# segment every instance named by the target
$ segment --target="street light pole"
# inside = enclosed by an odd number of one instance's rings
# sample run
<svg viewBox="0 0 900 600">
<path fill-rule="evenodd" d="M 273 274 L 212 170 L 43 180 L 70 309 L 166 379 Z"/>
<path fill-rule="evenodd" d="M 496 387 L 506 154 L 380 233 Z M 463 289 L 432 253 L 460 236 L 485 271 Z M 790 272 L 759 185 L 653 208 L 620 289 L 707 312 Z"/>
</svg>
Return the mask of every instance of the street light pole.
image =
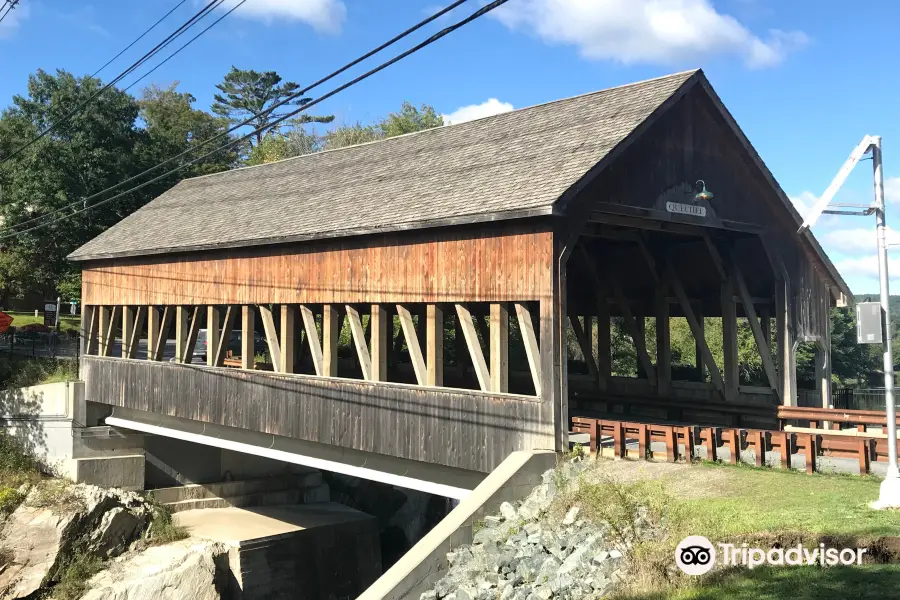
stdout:
<svg viewBox="0 0 900 600">
<path fill-rule="evenodd" d="M 892 348 L 892 337 L 889 306 L 890 298 L 885 213 L 881 143 L 881 136 L 873 136 L 871 148 L 874 180 L 876 228 L 880 286 L 880 300 L 882 308 L 884 350 L 883 357 L 883 368 L 885 380 L 885 403 L 889 461 L 886 476 L 880 487 L 879 500 L 873 503 L 873 507 L 880 508 L 900 507 L 900 471 L 897 460 L 897 443 L 896 410 L 893 393 L 894 383 Z"/>
<path fill-rule="evenodd" d="M 870 505 L 874 508 L 900 508 L 900 469 L 898 469 L 896 412 L 894 397 L 894 382 L 890 312 L 890 298 L 883 179 L 881 137 L 866 135 L 860 143 L 851 153 L 827 189 L 810 210 L 797 233 L 802 233 L 813 225 L 822 214 L 831 214 L 865 216 L 875 213 L 880 286 L 880 298 L 882 321 L 883 367 L 885 382 L 886 418 L 889 461 L 886 476 L 881 485 L 879 499 Z M 871 151 L 872 158 L 875 200 L 874 205 L 864 206 L 852 204 L 836 204 L 835 207 L 864 209 L 852 211 L 829 209 L 830 203 L 849 175 L 865 154 Z"/>
</svg>

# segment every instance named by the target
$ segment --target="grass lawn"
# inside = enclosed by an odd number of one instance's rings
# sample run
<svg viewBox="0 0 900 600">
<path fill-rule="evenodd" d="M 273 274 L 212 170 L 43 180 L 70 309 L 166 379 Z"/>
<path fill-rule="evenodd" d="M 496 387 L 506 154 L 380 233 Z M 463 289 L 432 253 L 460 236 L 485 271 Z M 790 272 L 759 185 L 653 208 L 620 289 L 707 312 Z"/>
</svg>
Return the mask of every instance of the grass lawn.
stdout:
<svg viewBox="0 0 900 600">
<path fill-rule="evenodd" d="M 14 318 L 11 326 L 20 327 L 30 324 L 36 323 L 43 324 L 43 315 L 41 312 L 36 318 L 33 312 L 9 311 L 2 311 Z M 76 315 L 60 315 L 60 328 L 62 332 L 71 331 L 79 331 L 80 316 Z"/>
<path fill-rule="evenodd" d="M 721 598 L 740 600 L 772 600 L 788 598 L 795 600 L 841 599 L 872 600 L 896 597 L 900 588 L 900 564 L 866 565 L 854 567 L 815 568 L 811 567 L 773 568 L 760 568 L 735 572 L 701 586 L 691 587 L 667 596 L 643 596 L 648 600 L 652 598 L 670 598 L 674 600 L 717 600 Z"/>
<path fill-rule="evenodd" d="M 900 535 L 900 511 L 872 511 L 867 504 L 878 496 L 880 481 L 871 477 L 816 475 L 771 469 L 703 463 L 695 465 L 601 460 L 585 474 L 583 483 L 557 510 L 561 511 L 578 503 L 587 515 L 613 523 L 629 524 L 637 506 L 646 506 L 666 531 L 666 539 L 641 543 L 634 550 L 638 583 L 616 597 L 625 600 L 703 600 L 717 598 L 788 598 L 799 600 L 818 598 L 870 598 L 895 597 L 900 586 L 900 564 L 821 568 L 805 567 L 719 569 L 698 579 L 675 572 L 675 577 L 663 575 L 673 571 L 675 545 L 689 535 L 702 535 L 712 540 L 769 548 L 775 544 L 794 545 L 800 542 L 812 549 L 822 540 L 832 547 L 869 547 L 877 538 Z"/>
<path fill-rule="evenodd" d="M 694 532 L 712 539 L 762 532 L 799 532 L 822 535 L 847 535 L 859 537 L 900 535 L 900 512 L 871 510 L 867 504 L 878 497 L 880 480 L 870 477 L 835 475 L 809 475 L 800 472 L 725 465 L 700 464 L 689 467 L 698 471 L 694 476 L 707 486 L 705 492 L 694 498 L 686 498 L 683 503 L 687 513 L 682 524 Z"/>
</svg>

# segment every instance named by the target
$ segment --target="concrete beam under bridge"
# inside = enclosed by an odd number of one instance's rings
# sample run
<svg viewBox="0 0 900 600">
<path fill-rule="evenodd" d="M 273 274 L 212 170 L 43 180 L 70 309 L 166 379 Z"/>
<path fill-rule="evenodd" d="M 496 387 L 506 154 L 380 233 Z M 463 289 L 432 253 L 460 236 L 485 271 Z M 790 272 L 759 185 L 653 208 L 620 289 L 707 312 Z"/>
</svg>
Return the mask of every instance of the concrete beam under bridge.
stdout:
<svg viewBox="0 0 900 600">
<path fill-rule="evenodd" d="M 351 476 L 455 499 L 464 499 L 487 476 L 483 473 L 430 464 L 279 436 L 117 407 L 113 407 L 111 416 L 106 417 L 107 425 L 258 456 Z"/>
</svg>

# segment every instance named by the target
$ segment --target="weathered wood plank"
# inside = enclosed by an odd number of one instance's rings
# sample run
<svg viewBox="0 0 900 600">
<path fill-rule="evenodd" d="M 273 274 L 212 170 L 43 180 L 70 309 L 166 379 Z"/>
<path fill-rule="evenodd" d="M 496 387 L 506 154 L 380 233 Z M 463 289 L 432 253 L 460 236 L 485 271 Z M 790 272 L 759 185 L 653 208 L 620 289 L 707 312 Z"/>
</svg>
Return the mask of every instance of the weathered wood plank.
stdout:
<svg viewBox="0 0 900 600">
<path fill-rule="evenodd" d="M 387 367 L 390 349 L 388 330 L 389 321 L 384 306 L 380 304 L 373 304 L 371 307 L 370 319 L 371 335 L 371 376 L 373 381 L 387 381 Z M 391 333 L 393 333 L 393 328 L 391 324 Z"/>
<path fill-rule="evenodd" d="M 238 309 L 234 306 L 229 306 L 225 311 L 225 317 L 222 322 L 222 327 L 217 337 L 214 363 L 210 366 L 221 367 L 225 362 L 225 356 L 228 351 L 228 340 L 231 339 L 231 331 L 234 327 L 234 322 L 237 317 Z M 251 349 L 253 346 L 253 337 L 251 334 L 250 339 Z M 212 353 L 208 346 L 206 351 Z"/>
<path fill-rule="evenodd" d="M 178 305 L 175 309 L 175 347 L 176 345 L 175 358 L 178 363 L 185 363 L 186 354 L 188 331 L 188 310 L 186 306 Z M 213 327 L 208 327 L 208 329 L 216 329 Z M 209 354 L 210 351 L 208 346 L 207 353 Z"/>
<path fill-rule="evenodd" d="M 219 366 L 222 364 L 218 362 L 218 350 L 220 346 L 220 341 L 222 333 L 221 328 L 222 317 L 221 310 L 218 306 L 211 305 L 207 309 L 207 334 L 206 338 L 207 350 L 207 366 Z"/>
<path fill-rule="evenodd" d="M 597 386 L 601 390 L 605 390 L 608 386 L 608 381 L 599 371 L 596 363 L 593 358 L 592 349 L 578 316 L 569 314 L 569 320 L 577 341 L 584 357 L 587 368 L 590 375 L 594 380 Z"/>
<path fill-rule="evenodd" d="M 98 306 L 99 316 L 99 328 L 100 332 L 99 349 L 98 355 L 102 356 L 108 356 L 111 354 L 114 341 L 114 336 L 117 306 Z"/>
<path fill-rule="evenodd" d="M 147 306 L 147 360 L 161 360 L 157 358 L 156 349 L 160 333 L 160 313 L 156 306 Z"/>
<path fill-rule="evenodd" d="M 144 322 L 147 315 L 147 307 L 138 306 L 133 308 L 134 312 L 133 321 L 131 325 L 131 330 L 128 341 L 128 349 L 126 358 L 137 358 L 137 352 L 142 331 L 144 327 Z M 148 349 L 149 347 L 149 339 L 148 341 Z"/>
<path fill-rule="evenodd" d="M 536 329 L 534 325 L 531 312 L 528 306 L 523 303 L 515 303 L 514 305 L 525 348 L 526 357 L 528 361 L 530 371 L 535 390 L 536 395 L 540 395 L 541 385 L 541 371 L 540 350 L 536 335 Z"/>
<path fill-rule="evenodd" d="M 410 358 L 417 381 L 421 385 L 429 385 L 425 359 L 422 353 L 414 322 L 413 317 L 407 308 L 402 305 L 397 305 L 397 312 L 403 334 L 405 338 Z"/>
<path fill-rule="evenodd" d="M 175 316 L 175 306 L 166 306 L 163 310 L 162 319 L 159 324 L 159 332 L 153 340 L 152 355 L 152 360 L 162 360 L 166 350 L 166 342 L 169 338 L 169 333 L 172 329 L 172 322 Z M 151 342 L 148 338 L 147 342 L 149 351 L 149 345 Z"/>
<path fill-rule="evenodd" d="M 611 343 L 611 333 L 610 328 L 611 324 L 610 313 L 606 292 L 604 287 L 595 288 L 597 296 L 597 344 L 598 370 L 604 377 L 608 379 L 612 376 Z"/>
<path fill-rule="evenodd" d="M 122 321 L 122 336 L 121 353 L 123 358 L 134 358 L 131 354 L 132 342 L 131 344 L 134 323 L 135 319 L 135 307 L 127 306 L 123 306 L 121 309 Z"/>
<path fill-rule="evenodd" d="M 270 356 L 271 358 L 274 372 L 285 372 L 282 366 L 282 355 L 281 348 L 275 323 L 271 308 L 265 305 L 259 305 L 260 316 L 262 321 Z"/>
<path fill-rule="evenodd" d="M 444 366 L 444 318 L 442 308 L 434 303 L 426 306 L 426 355 L 425 359 L 427 372 L 426 377 L 426 385 L 433 386 L 443 386 Z"/>
<path fill-rule="evenodd" d="M 183 354 L 184 358 L 184 362 L 189 363 L 193 362 L 193 357 L 200 328 L 201 314 L 201 307 L 194 307 L 190 312 L 190 319 L 187 332 L 186 345 Z M 160 335 L 168 336 L 168 326 L 165 322 L 165 314 L 164 316 L 164 324 Z M 165 338 L 160 342 L 160 358 L 162 355 L 162 349 L 165 345 Z"/>
<path fill-rule="evenodd" d="M 348 321 L 350 325 L 351 334 L 357 353 L 364 380 L 372 380 L 372 361 L 368 346 L 366 339 L 365 331 L 362 325 L 359 313 L 352 305 L 346 305 L 346 313 Z"/>
<path fill-rule="evenodd" d="M 280 356 L 279 360 L 282 372 L 289 373 L 294 373 L 296 369 L 295 361 L 296 351 L 295 345 L 296 325 L 296 307 L 288 304 L 283 304 L 280 308 L 281 317 L 279 326 L 280 328 Z"/>
<path fill-rule="evenodd" d="M 320 341 L 318 332 L 316 327 L 315 316 L 311 308 L 305 305 L 301 305 L 300 309 L 306 335 L 306 339 L 309 345 L 311 357 L 316 375 L 323 376 L 327 375 L 332 376 L 330 372 L 325 371 L 322 346 Z M 336 360 L 333 364 L 336 366 Z"/>
<path fill-rule="evenodd" d="M 671 344 L 670 321 L 670 309 L 667 296 L 669 291 L 663 282 L 659 282 L 655 289 L 655 309 L 657 373 L 657 392 L 660 397 L 667 397 L 671 392 Z"/>
<path fill-rule="evenodd" d="M 469 356 L 473 365 L 480 388 L 484 391 L 490 390 L 490 373 L 479 341 L 472 315 L 468 307 L 462 304 L 455 304 L 458 320 L 458 324 L 463 333 L 468 351 Z"/>
<path fill-rule="evenodd" d="M 554 444 L 554 425 L 545 412 L 543 403 L 534 397 L 344 379 L 328 379 L 296 374 L 290 375 L 114 358 L 86 357 L 83 364 L 87 396 L 100 403 L 244 429 L 474 471 L 489 473 L 513 451 L 552 448 Z"/>
<path fill-rule="evenodd" d="M 668 259 L 666 265 L 666 272 L 669 285 L 677 297 L 690 328 L 696 339 L 703 361 L 709 370 L 711 380 L 716 389 L 724 394 L 724 381 L 706 342 L 703 330 L 698 322 L 686 293 L 677 274 Z"/>
<path fill-rule="evenodd" d="M 776 369 L 772 360 L 772 355 L 769 343 L 760 325 L 749 291 L 738 262 L 731 256 L 731 266 L 734 280 L 743 305 L 745 314 L 749 322 L 770 386 L 776 394 L 778 389 Z"/>
<path fill-rule="evenodd" d="M 83 347 L 82 354 L 87 355 L 93 355 L 97 350 L 99 344 L 100 330 L 99 322 L 101 307 L 87 306 L 83 310 L 82 321 L 81 325 L 82 329 L 82 341 Z"/>
<path fill-rule="evenodd" d="M 338 375 L 338 348 L 339 344 L 340 328 L 338 324 L 339 311 L 337 306 L 328 304 L 323 306 L 322 333 L 322 347 L 323 369 L 322 374 L 333 377 Z"/>
<path fill-rule="evenodd" d="M 489 330 L 490 340 L 490 359 L 491 391 L 498 392 L 507 392 L 509 383 L 509 363 L 508 358 L 509 336 L 509 323 L 508 308 L 506 303 L 493 303 L 490 307 L 490 326 Z"/>
<path fill-rule="evenodd" d="M 255 330 L 255 313 L 253 305 L 242 305 L 241 310 L 241 325 L 242 329 L 241 344 L 241 368 L 246 369 L 255 369 L 255 363 L 254 332 Z M 227 341 L 230 336 L 230 326 L 223 327 L 222 340 L 219 349 L 224 361 L 224 353 L 221 348 L 227 347 Z M 226 324 L 228 321 L 228 316 L 234 313 L 232 306 L 229 306 L 226 315 Z M 217 362 L 217 366 L 221 364 Z"/>
<path fill-rule="evenodd" d="M 455 301 L 482 302 L 537 299 L 546 295 L 552 257 L 552 236 L 548 223 L 507 223 L 499 232 L 496 224 L 469 227 L 464 231 L 434 229 L 361 238 L 202 252 L 185 255 L 158 255 L 101 264 L 88 264 L 84 270 L 82 301 L 86 304 L 220 305 L 267 304 L 429 303 Z"/>
<path fill-rule="evenodd" d="M 638 361 L 648 379 L 655 380 L 656 376 L 655 371 L 646 348 L 646 340 L 640 331 L 627 299 L 617 279 L 611 276 L 601 277 L 594 264 L 592 258 L 583 245 L 579 246 L 583 260 L 582 262 L 588 270 L 598 295 L 602 301 L 606 296 L 600 296 L 600 292 L 606 288 L 605 282 L 609 283 L 627 328 L 634 342 L 638 357 Z M 601 313 L 598 317 L 598 322 L 605 317 Z M 599 332 L 598 339 L 599 344 L 603 333 Z M 604 328 L 598 324 L 598 329 Z"/>
<path fill-rule="evenodd" d="M 648 380 L 656 380 L 656 373 L 648 353 L 646 345 L 646 338 L 643 332 L 631 310 L 630 304 L 623 291 L 617 279 L 611 277 L 609 279 L 614 296 L 618 305 L 627 329 L 634 342 L 635 347 L 639 364 L 642 368 Z"/>
<path fill-rule="evenodd" d="M 734 293 L 731 279 L 725 279 L 721 284 L 721 299 L 723 358 L 723 376 L 725 387 L 726 399 L 730 401 L 736 401 L 739 393 L 739 371 L 736 305 L 734 301 Z"/>
</svg>

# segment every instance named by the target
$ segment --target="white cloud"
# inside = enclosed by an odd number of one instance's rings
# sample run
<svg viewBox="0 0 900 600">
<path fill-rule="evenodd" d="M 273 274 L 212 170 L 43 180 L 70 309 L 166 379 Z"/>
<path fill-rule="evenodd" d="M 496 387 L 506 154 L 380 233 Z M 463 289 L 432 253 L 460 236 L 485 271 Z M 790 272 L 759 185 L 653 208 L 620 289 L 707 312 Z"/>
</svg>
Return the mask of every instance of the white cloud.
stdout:
<svg viewBox="0 0 900 600">
<path fill-rule="evenodd" d="M 812 207 L 818 200 L 819 196 L 809 191 L 804 191 L 797 195 L 789 195 L 790 200 L 800 215 L 804 220 L 808 215 Z M 822 225 L 832 225 L 838 222 L 835 215 L 822 214 L 817 220 L 815 228 L 818 232 L 818 227 Z"/>
<path fill-rule="evenodd" d="M 531 31 L 547 42 L 577 46 L 584 57 L 597 60 L 611 60 L 627 64 L 643 63 L 662 64 L 682 63 L 715 55 L 728 54 L 740 56 L 750 68 L 762 68 L 777 65 L 791 52 L 807 44 L 810 39 L 802 32 L 771 29 L 765 39 L 754 34 L 735 18 L 718 12 L 709 0 L 520 0 L 497 9 L 494 13 L 498 19 L 510 28 Z"/>
<path fill-rule="evenodd" d="M 506 102 L 502 102 L 495 98 L 491 98 L 480 104 L 469 105 L 461 107 L 450 114 L 442 115 L 445 124 L 453 124 L 460 123 L 507 112 L 514 110 L 513 104 Z"/>
<path fill-rule="evenodd" d="M 17 7 L 9 12 L 0 24 L 0 39 L 11 38 L 19 28 L 22 21 L 28 18 L 30 11 L 29 3 L 20 2 Z"/>
<path fill-rule="evenodd" d="M 320 32 L 335 34 L 340 32 L 346 16 L 346 5 L 340 0 L 253 0 L 246 3 L 235 11 L 235 15 L 251 18 L 269 23 L 276 19 L 281 20 L 293 20 L 305 22 Z M 240 0 L 227 0 L 223 3 L 222 8 L 228 10 L 237 4 Z"/>
<path fill-rule="evenodd" d="M 827 231 L 819 235 L 823 244 L 830 251 L 834 250 L 846 254 L 872 253 L 876 248 L 876 234 L 874 228 L 853 228 L 849 229 L 838 229 Z M 888 244 L 900 244 L 900 233 L 888 227 L 886 231 L 886 240 Z"/>
<path fill-rule="evenodd" d="M 873 281 L 877 282 L 879 275 L 877 256 L 874 254 L 863 257 L 843 259 L 835 262 L 835 266 L 841 274 L 846 280 L 852 278 L 857 281 L 863 280 L 869 282 Z M 888 271 L 891 277 L 892 285 L 900 276 L 900 258 L 896 258 L 890 257 L 888 264 Z"/>
<path fill-rule="evenodd" d="M 900 177 L 889 177 L 884 180 L 884 193 L 886 202 L 896 203 L 900 203 Z"/>
<path fill-rule="evenodd" d="M 818 196 L 809 191 L 805 191 L 797 195 L 791 195 L 789 198 L 801 217 L 805 219 L 812 207 L 818 199 Z"/>
</svg>

